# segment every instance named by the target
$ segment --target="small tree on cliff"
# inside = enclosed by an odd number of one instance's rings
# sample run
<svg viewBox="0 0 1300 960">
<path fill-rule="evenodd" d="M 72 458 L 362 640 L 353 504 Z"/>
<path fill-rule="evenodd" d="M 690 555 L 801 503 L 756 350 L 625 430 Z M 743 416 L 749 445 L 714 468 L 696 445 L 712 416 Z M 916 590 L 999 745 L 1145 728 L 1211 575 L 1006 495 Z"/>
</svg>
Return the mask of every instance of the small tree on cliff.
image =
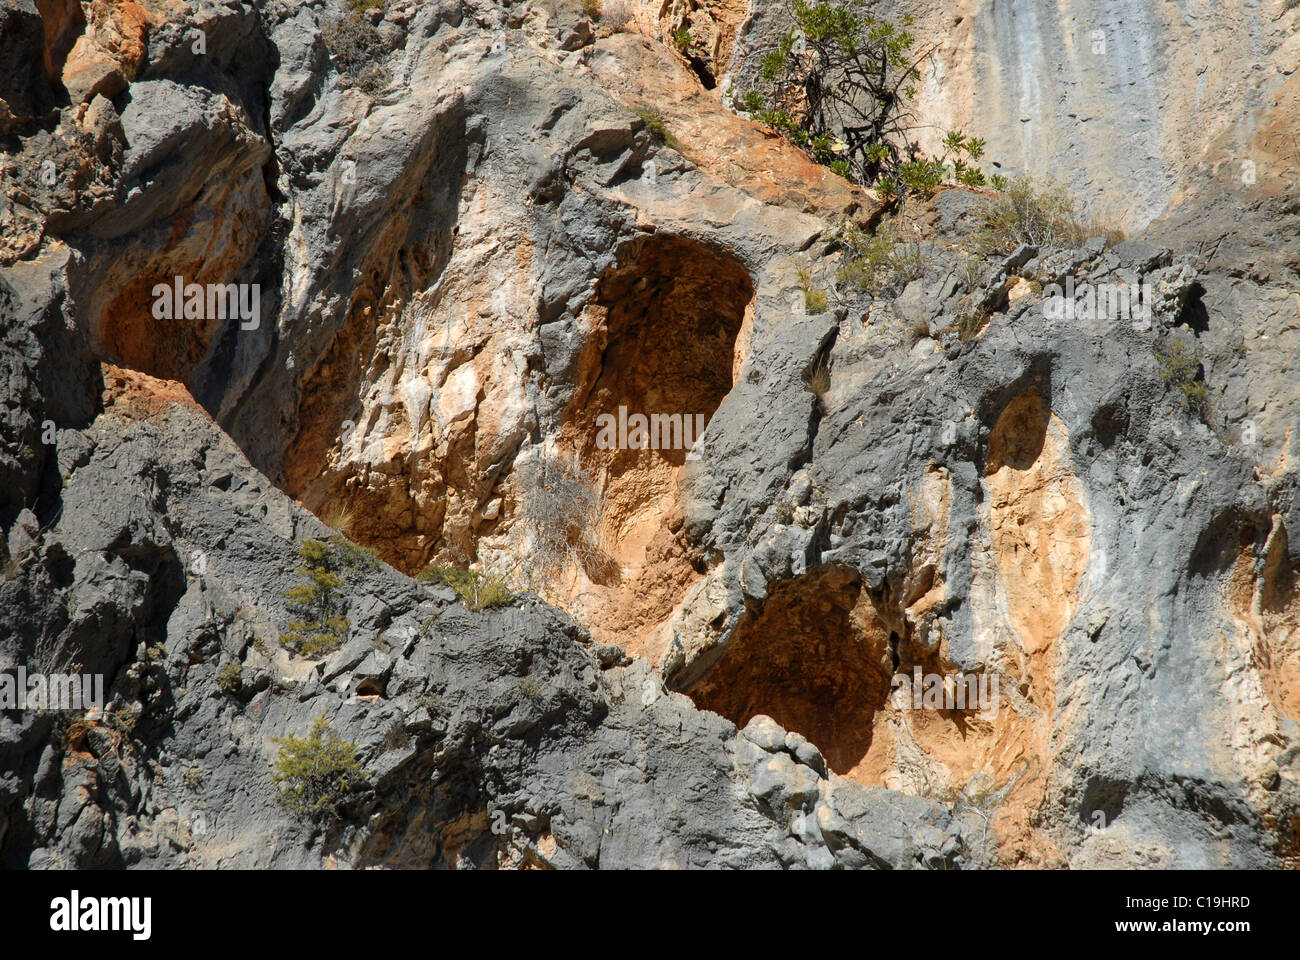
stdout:
<svg viewBox="0 0 1300 960">
<path fill-rule="evenodd" d="M 737 100 L 738 105 L 803 149 L 815 161 L 858 184 L 873 185 L 890 197 L 908 190 L 930 193 L 948 176 L 975 187 L 986 181 L 974 163 L 982 156 L 984 142 L 953 131 L 946 136 L 940 157 L 925 157 L 908 137 L 915 119 L 908 106 L 929 50 L 914 55 L 915 38 L 907 29 L 915 21 L 905 15 L 897 25 L 863 10 L 865 0 L 850 0 L 844 5 L 793 0 L 790 10 L 796 25 L 761 56 L 761 89 L 750 90 Z"/>
<path fill-rule="evenodd" d="M 291 614 L 298 618 L 288 622 L 288 628 L 280 637 L 280 644 L 305 657 L 315 657 L 327 654 L 338 648 L 346 638 L 350 628 L 350 622 L 345 615 L 347 603 L 342 590 L 351 574 L 365 572 L 378 564 L 377 554 L 374 549 L 361 547 L 339 535 L 326 542 L 308 539 L 300 546 L 299 555 L 306 562 L 296 568 L 296 573 L 306 581 L 284 592 Z"/>
</svg>

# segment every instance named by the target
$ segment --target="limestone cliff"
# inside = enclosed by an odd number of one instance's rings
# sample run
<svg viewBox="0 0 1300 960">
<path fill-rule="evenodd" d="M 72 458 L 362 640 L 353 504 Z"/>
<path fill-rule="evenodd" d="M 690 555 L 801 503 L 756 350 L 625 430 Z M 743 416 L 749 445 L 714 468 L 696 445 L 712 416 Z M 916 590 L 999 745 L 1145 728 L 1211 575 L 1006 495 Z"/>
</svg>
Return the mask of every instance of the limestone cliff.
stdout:
<svg viewBox="0 0 1300 960">
<path fill-rule="evenodd" d="M 784 4 L 441 0 L 355 4 L 322 0 L 0 0 L 0 364 L 0 670 L 35 664 L 103 673 L 111 702 L 104 713 L 0 712 L 0 851 L 6 864 L 179 866 L 1292 867 L 1300 863 L 1300 504 L 1296 499 L 1300 270 L 1299 10 L 1289 3 L 892 1 L 880 9 L 910 17 L 927 58 L 917 106 L 921 144 L 950 126 L 981 136 L 1004 173 L 1051 173 L 1129 236 L 971 253 L 987 191 L 948 185 L 904 208 L 920 267 L 894 289 L 869 295 L 839 282 L 845 223 L 869 233 L 898 211 L 735 109 L 763 47 L 789 25 Z M 303 733 L 319 715 L 356 743 L 370 781 L 334 821 L 304 823 L 275 802 L 276 740 Z M 303 542 L 341 532 L 386 561 L 345 577 L 346 636 L 337 651 L 312 659 L 280 647 Z M 998 711 L 912 710 L 892 688 L 914 671 L 998 680 Z M 1065 282 L 1151 289 L 1147 322 L 1054 318 L 1050 290 Z M 605 444 L 600 429 L 620 412 L 682 415 L 704 429 L 695 445 Z M 502 575 L 519 596 L 481 611 L 447 586 L 410 580 L 430 562 Z M 229 311 L 184 307 L 188 285 L 235 290 Z"/>
</svg>

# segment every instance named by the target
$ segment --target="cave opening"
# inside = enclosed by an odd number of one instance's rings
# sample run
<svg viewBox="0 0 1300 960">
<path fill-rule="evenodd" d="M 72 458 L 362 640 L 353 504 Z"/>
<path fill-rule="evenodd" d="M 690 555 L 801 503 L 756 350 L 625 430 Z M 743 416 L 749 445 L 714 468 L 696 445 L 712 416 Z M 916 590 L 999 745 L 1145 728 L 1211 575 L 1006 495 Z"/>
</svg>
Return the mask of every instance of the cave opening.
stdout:
<svg viewBox="0 0 1300 960">
<path fill-rule="evenodd" d="M 600 277 L 585 316 L 589 331 L 577 376 L 578 388 L 564 418 L 560 447 L 576 454 L 601 500 L 601 516 L 594 534 L 603 563 L 589 564 L 565 588 L 571 610 L 606 641 L 653 657 L 672 613 L 701 573 L 682 532 L 681 482 L 691 450 L 732 388 L 747 353 L 755 290 L 747 269 L 728 252 L 682 236 L 654 234 L 632 241 L 619 250 L 615 264 Z"/>
<path fill-rule="evenodd" d="M 721 714 L 742 728 L 754 715 L 767 714 L 788 730 L 799 732 L 820 749 L 833 772 L 847 775 L 870 750 L 876 713 L 885 708 L 898 653 L 898 634 L 882 622 L 858 572 L 844 566 L 831 565 L 771 585 L 768 598 L 742 616 L 720 659 L 706 676 L 685 691 L 699 707 Z"/>
<path fill-rule="evenodd" d="M 603 275 L 595 288 L 591 353 L 597 354 L 579 395 L 582 410 L 575 419 L 580 432 L 579 446 L 587 463 L 602 460 L 615 476 L 650 456 L 681 467 L 687 453 L 678 436 L 694 430 L 701 416 L 706 424 L 734 384 L 745 346 L 737 343 L 755 292 L 747 270 L 731 256 L 684 237 L 655 235 L 634 242 L 621 252 L 618 264 Z M 650 418 L 672 418 L 647 423 L 643 449 L 635 449 L 637 440 L 622 422 L 637 414 Z M 611 448 L 611 434 L 601 435 L 601 426 L 615 426 L 618 442 Z"/>
</svg>

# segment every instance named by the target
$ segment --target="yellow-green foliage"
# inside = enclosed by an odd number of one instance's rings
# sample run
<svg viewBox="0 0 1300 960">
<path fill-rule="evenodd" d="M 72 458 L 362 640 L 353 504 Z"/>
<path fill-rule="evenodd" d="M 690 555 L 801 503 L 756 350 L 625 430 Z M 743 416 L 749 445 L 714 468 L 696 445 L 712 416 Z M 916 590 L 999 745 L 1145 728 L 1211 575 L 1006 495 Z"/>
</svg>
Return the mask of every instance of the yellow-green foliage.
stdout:
<svg viewBox="0 0 1300 960">
<path fill-rule="evenodd" d="M 141 712 L 139 708 L 133 707 L 124 707 L 108 714 L 108 723 L 111 728 L 121 734 L 128 734 L 132 733 L 140 718 Z"/>
<path fill-rule="evenodd" d="M 541 700 L 543 696 L 541 689 L 536 680 L 531 674 L 518 678 L 518 684 L 521 691 L 529 698 L 536 701 Z"/>
<path fill-rule="evenodd" d="M 449 565 L 430 564 L 416 576 L 420 582 L 450 585 L 471 611 L 480 611 L 488 607 L 509 604 L 514 598 L 504 577 Z"/>
<path fill-rule="evenodd" d="M 332 730 L 329 722 L 322 715 L 314 722 L 308 737 L 289 736 L 275 739 L 280 748 L 275 764 L 272 781 L 277 787 L 277 800 L 296 815 L 308 817 L 324 814 L 337 815 L 339 807 L 350 795 L 367 787 L 368 774 L 357 759 L 356 743 L 340 739 Z"/>
<path fill-rule="evenodd" d="M 850 221 L 843 223 L 836 232 L 835 239 L 845 250 L 843 262 L 837 273 L 837 282 L 852 285 L 875 296 L 896 294 L 911 281 L 920 277 L 924 272 L 924 263 L 919 244 L 913 240 L 904 239 L 902 226 L 896 221 L 889 220 L 881 223 L 875 234 L 869 234 Z"/>
<path fill-rule="evenodd" d="M 1038 180 L 1022 176 L 1010 181 L 1003 190 L 987 200 L 981 213 L 984 222 L 975 239 L 981 248 L 1002 253 L 1012 252 L 1023 243 L 1038 246 L 1069 246 L 1083 238 L 1074 218 L 1075 204 L 1063 185 L 1049 177 Z"/>
<path fill-rule="evenodd" d="M 602 8 L 600 0 L 580 0 L 580 6 L 584 14 L 590 20 L 595 21 L 600 19 L 602 12 Z"/>
<path fill-rule="evenodd" d="M 242 671 L 241 664 L 237 662 L 231 662 L 217 670 L 216 681 L 218 688 L 227 693 L 236 693 L 240 689 L 242 678 Z"/>
<path fill-rule="evenodd" d="M 818 314 L 826 311 L 828 307 L 828 295 L 825 291 L 814 286 L 811 274 L 807 270 L 799 269 L 798 274 L 800 288 L 803 294 L 805 311 L 810 314 Z"/>
<path fill-rule="evenodd" d="M 1163 381 L 1177 389 L 1180 402 L 1185 410 L 1198 414 L 1204 413 L 1208 397 L 1206 382 L 1197 379 L 1199 371 L 1199 359 L 1195 351 L 1190 349 L 1183 341 L 1171 338 L 1164 343 L 1157 343 L 1154 348 Z"/>
<path fill-rule="evenodd" d="M 1108 216 L 1096 215 L 1085 221 L 1076 216 L 1076 204 L 1064 185 L 1050 177 L 1039 178 L 1019 177 L 1003 185 L 1003 189 L 987 200 L 982 211 L 983 224 L 974 239 L 979 248 L 987 252 L 1010 253 L 1021 245 L 1075 247 L 1091 237 L 1104 237 L 1108 245 L 1124 241 L 1125 233 Z"/>
<path fill-rule="evenodd" d="M 305 562 L 295 570 L 306 581 L 284 592 L 291 613 L 298 617 L 287 624 L 288 629 L 279 637 L 281 645 L 305 657 L 318 657 L 336 650 L 345 639 L 351 624 L 345 614 L 346 602 L 340 591 L 351 574 L 364 573 L 378 565 L 377 550 L 356 545 L 339 534 L 327 541 L 305 540 L 298 551 Z"/>
<path fill-rule="evenodd" d="M 633 111 L 643 122 L 648 133 L 670 148 L 685 155 L 687 149 L 684 143 L 677 138 L 668 127 L 662 116 L 655 112 L 647 109 L 638 108 Z"/>
</svg>

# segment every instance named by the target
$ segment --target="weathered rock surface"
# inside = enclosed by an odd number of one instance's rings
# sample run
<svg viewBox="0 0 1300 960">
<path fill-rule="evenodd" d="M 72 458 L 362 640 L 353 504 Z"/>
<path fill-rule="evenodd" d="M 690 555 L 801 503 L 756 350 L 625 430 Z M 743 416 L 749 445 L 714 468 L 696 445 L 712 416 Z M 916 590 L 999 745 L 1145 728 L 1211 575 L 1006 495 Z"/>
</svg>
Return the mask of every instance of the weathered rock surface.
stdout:
<svg viewBox="0 0 1300 960">
<path fill-rule="evenodd" d="M 1300 175 L 1300 150 L 1292 142 L 1284 152 L 1255 150 L 1254 116 L 1272 107 L 1279 91 L 1292 81 L 1300 56 L 1299 11 L 1289 3 L 1221 3 L 1065 0 L 1048 4 L 1025 0 L 888 0 L 871 8 L 887 16 L 912 15 L 918 51 L 929 52 L 916 104 L 919 142 L 932 153 L 947 130 L 959 129 L 988 141 L 988 156 L 1009 173 L 1051 174 L 1069 184 L 1094 213 L 1106 215 L 1130 230 L 1143 228 L 1181 198 L 1190 170 L 1211 161 L 1220 184 L 1242 183 L 1243 172 Z M 759 54 L 792 24 L 784 4 L 755 4 L 739 32 L 727 76 L 737 94 L 752 85 Z M 1206 155 L 1216 145 L 1227 154 L 1218 160 Z"/>
<path fill-rule="evenodd" d="M 104 715 L 75 720 L 51 711 L 6 712 L 1 722 L 0 834 L 6 866 L 466 866 L 639 867 L 910 866 L 971 863 L 986 855 L 974 826 L 937 803 L 894 797 L 827 774 L 818 752 L 800 741 L 759 739 L 667 690 L 645 661 L 606 661 L 574 620 L 532 598 L 474 614 L 446 587 L 423 587 L 383 566 L 353 580 L 347 589 L 354 639 L 316 663 L 294 658 L 264 642 L 278 633 L 283 590 L 294 583 L 295 541 L 329 532 L 265 481 L 178 385 L 107 367 L 104 408 L 84 430 L 61 430 L 53 453 L 65 473 L 59 510 L 1 592 L 4 665 L 69 663 L 110 678 Z M 371 787 L 356 799 L 345 824 L 304 825 L 276 805 L 270 777 L 276 738 L 301 733 L 320 715 L 358 747 Z M 217 679 L 230 664 L 240 671 L 233 689 Z M 128 731 L 112 722 L 126 711 L 137 717 Z"/>
<path fill-rule="evenodd" d="M 1300 628 L 1295 357 L 1300 355 L 1300 211 L 1283 163 L 1298 111 L 1282 27 L 1262 25 L 1213 54 L 1231 65 L 1193 105 L 1186 57 L 1153 57 L 1098 90 L 1079 63 L 1023 102 L 1060 128 L 1025 140 L 1012 97 L 985 99 L 993 77 L 1039 76 L 1086 24 L 1022 48 L 1023 5 L 910 3 L 922 37 L 946 37 L 923 108 L 990 139 L 990 154 L 1016 169 L 1038 150 L 1079 187 L 1131 182 L 1144 233 L 1126 242 L 973 257 L 966 250 L 982 197 L 956 188 L 907 209 L 921 238 L 922 277 L 875 299 L 835 283 L 840 218 L 871 225 L 882 205 L 724 105 L 778 19 L 765 5 L 606 5 L 596 20 L 572 3 L 394 2 L 355 21 L 336 3 L 40 4 L 4 0 L 0 51 L 23 50 L 32 68 L 3 78 L 0 400 L 0 652 L 11 665 L 73 665 L 105 675 L 115 718 L 6 713 L 0 721 L 0 850 L 8 864 L 318 866 L 1294 866 L 1300 856 Z M 292 657 L 277 646 L 301 541 L 350 508 L 349 534 L 391 563 L 348 581 L 348 643 L 321 661 Z M 305 825 L 277 806 L 270 776 L 278 739 L 326 715 L 374 774 L 337 823 Z M 538 465 L 574 463 L 600 500 L 598 517 L 561 537 L 565 576 L 536 578 L 548 491 Z M 918 668 L 999 678 L 997 714 L 908 710 L 890 698 L 891 678 Z M 480 613 L 403 575 L 458 557 L 531 584 L 568 615 L 531 596 Z M 601 449 L 595 420 L 618 409 L 703 416 L 708 425 L 697 451 Z M 1152 287 L 1150 320 L 1051 320 L 1044 287 L 1066 281 Z M 258 316 L 157 316 L 154 285 L 258 284 Z M 1111 46 L 1171 48 L 1186 26 L 1168 5 L 1127 18 Z M 1202 416 L 1185 409 L 1160 350 L 1182 344 L 1208 399 Z M 1248 38 L 1270 66 L 1232 119 Z M 1057 101 L 1123 127 L 1081 142 Z M 1153 113 L 1169 126 L 1159 151 L 1109 154 L 1148 131 Z M 1262 160 L 1255 183 L 1227 176 L 1245 146 Z M 660 39 L 685 24 L 696 38 L 683 57 Z M 828 291 L 827 311 L 807 313 L 800 283 Z"/>
</svg>

